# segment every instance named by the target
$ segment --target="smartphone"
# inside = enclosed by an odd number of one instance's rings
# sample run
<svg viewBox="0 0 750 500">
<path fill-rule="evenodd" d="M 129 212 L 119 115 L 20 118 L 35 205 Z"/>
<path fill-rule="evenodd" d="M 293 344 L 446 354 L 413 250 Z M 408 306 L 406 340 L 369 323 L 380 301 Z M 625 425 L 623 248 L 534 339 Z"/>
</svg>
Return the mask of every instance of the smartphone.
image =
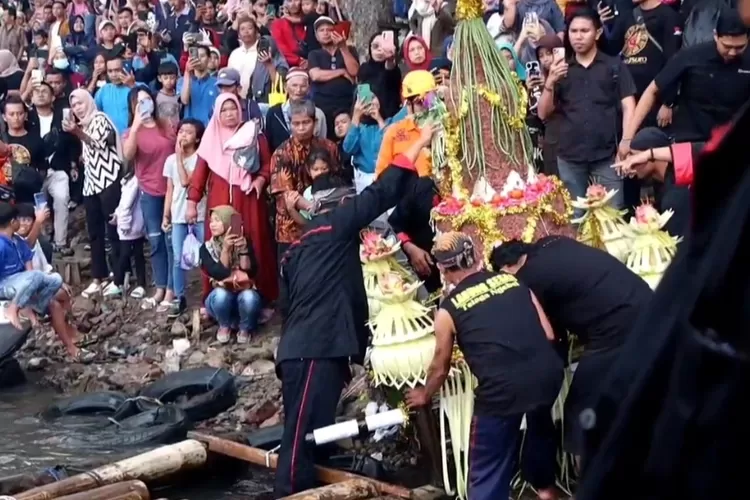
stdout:
<svg viewBox="0 0 750 500">
<path fill-rule="evenodd" d="M 393 31 L 383 31 L 381 34 L 382 40 L 382 44 L 384 49 L 395 51 L 394 35 Z"/>
<path fill-rule="evenodd" d="M 554 48 L 553 49 L 553 61 L 557 62 L 565 59 L 565 48 L 563 47 L 556 47 Z"/>
<path fill-rule="evenodd" d="M 147 118 L 153 116 L 154 110 L 154 104 L 153 100 L 149 98 L 150 99 L 144 99 L 139 102 L 139 112 L 143 118 Z"/>
<path fill-rule="evenodd" d="M 31 73 L 31 79 L 33 83 L 37 83 L 37 84 L 42 82 L 44 78 L 43 70 L 37 69 L 33 69 Z"/>
<path fill-rule="evenodd" d="M 534 77 L 538 77 L 541 75 L 540 66 L 538 61 L 528 61 L 525 65 L 528 78 Z"/>
<path fill-rule="evenodd" d="M 71 112 L 71 108 L 63 108 L 62 111 L 62 115 L 63 121 L 70 121 Z"/>
<path fill-rule="evenodd" d="M 269 40 L 265 37 L 261 37 L 258 41 L 257 44 L 257 52 L 261 52 L 270 53 L 270 49 L 271 49 Z"/>
<path fill-rule="evenodd" d="M 45 193 L 41 192 L 34 194 L 34 204 L 36 209 L 45 209 L 48 203 Z"/>
<path fill-rule="evenodd" d="M 189 58 L 193 60 L 197 60 L 199 57 L 198 51 L 198 47 L 192 46 L 188 47 Z"/>
<path fill-rule="evenodd" d="M 236 213 L 232 214 L 230 224 L 229 233 L 233 235 L 242 236 L 243 227 L 242 218 L 241 214 Z"/>
<path fill-rule="evenodd" d="M 368 104 L 373 101 L 374 95 L 372 91 L 370 84 L 358 84 L 357 87 L 357 97 L 361 100 L 363 104 Z"/>
</svg>

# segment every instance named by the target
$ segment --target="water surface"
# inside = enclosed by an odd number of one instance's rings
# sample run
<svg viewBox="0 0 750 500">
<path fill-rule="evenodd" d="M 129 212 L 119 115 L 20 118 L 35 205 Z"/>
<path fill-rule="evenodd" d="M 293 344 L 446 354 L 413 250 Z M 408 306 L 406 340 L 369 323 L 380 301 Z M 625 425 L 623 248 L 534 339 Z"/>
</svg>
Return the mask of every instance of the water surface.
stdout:
<svg viewBox="0 0 750 500">
<path fill-rule="evenodd" d="M 74 473 L 79 470 L 87 470 L 91 467 L 133 456 L 148 449 L 127 447 L 116 449 L 81 449 L 72 444 L 76 435 L 90 431 L 91 426 L 102 425 L 102 417 L 64 417 L 51 422 L 46 421 L 39 416 L 53 401 L 62 397 L 50 389 L 44 388 L 31 381 L 20 388 L 0 390 L 0 467 L 0 477 L 29 472 L 37 472 L 57 466 L 64 466 Z M 236 470 L 221 477 L 211 477 L 207 474 L 189 483 L 182 481 L 179 486 L 151 492 L 153 498 L 200 500 L 270 499 L 272 480 L 268 471 L 237 465 Z"/>
</svg>

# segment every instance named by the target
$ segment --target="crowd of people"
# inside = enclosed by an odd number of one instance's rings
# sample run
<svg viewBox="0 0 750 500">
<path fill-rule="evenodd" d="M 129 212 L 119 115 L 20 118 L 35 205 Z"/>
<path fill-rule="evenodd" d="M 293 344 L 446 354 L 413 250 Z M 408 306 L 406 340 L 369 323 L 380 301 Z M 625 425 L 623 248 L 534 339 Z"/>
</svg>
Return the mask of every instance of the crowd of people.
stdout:
<svg viewBox="0 0 750 500">
<path fill-rule="evenodd" d="M 239 1 L 125 0 L 95 4 L 85 0 L 4 1 L 0 37 L 0 154 L 4 163 L 0 176 L 0 297 L 11 302 L 6 313 L 14 325 L 45 313 L 70 355 L 86 361 L 97 354 L 78 347 L 79 333 L 66 318 L 72 293 L 50 267 L 55 258 L 73 255 L 68 230 L 71 210 L 84 206 L 91 274 L 82 296 L 133 296 L 143 308 L 176 318 L 187 309 L 186 272 L 200 266 L 203 277 L 201 303 L 191 304 L 218 322 L 217 342 L 247 343 L 278 308 L 285 324 L 278 359 L 288 420 L 276 491 L 285 495 L 311 486 L 312 451 L 297 452 L 305 432 L 333 420 L 332 385 L 344 387 L 346 360 L 364 358 L 366 307 L 356 251 L 358 232 L 376 219 L 394 230 L 412 267 L 432 292 L 441 287 L 441 277 L 457 286 L 451 297 L 472 286 L 494 286 L 494 272 L 474 273 L 476 257 L 470 240 L 451 234 L 434 244 L 429 212 L 437 195 L 428 148 L 434 127 L 417 123 L 426 95 L 450 84 L 456 3 L 414 0 L 405 12 L 410 32 L 404 39 L 391 27 L 373 34 L 361 55 L 350 37 L 351 26 L 336 0 Z M 681 48 L 682 28 L 693 4 L 652 0 L 560 4 L 550 0 L 484 1 L 487 30 L 530 97 L 526 122 L 535 147 L 533 161 L 541 172 L 558 175 L 573 196 L 583 196 L 591 178 L 617 192 L 613 204 L 631 210 L 649 186 L 660 208 L 676 210 L 669 232 L 685 235 L 690 208 L 691 165 L 696 149 L 750 97 L 750 58 L 747 29 L 733 8 L 721 9 L 711 39 Z M 575 330 L 593 350 L 570 404 L 579 411 L 616 348 L 622 344 L 631 316 L 651 293 L 628 278 L 614 259 L 590 257 L 584 249 L 554 240 L 531 246 L 506 245 L 494 258 L 495 272 L 515 275 L 512 293 L 499 293 L 478 312 L 447 299 L 437 316 L 438 349 L 427 385 L 409 394 L 412 405 L 425 404 L 442 384 L 454 335 L 479 379 L 477 432 L 487 437 L 472 473 L 473 498 L 505 498 L 509 478 L 520 416 L 549 407 L 557 394 L 563 364 L 545 362 L 544 383 L 530 390 L 528 369 L 505 369 L 493 360 L 520 363 L 491 340 L 499 315 L 519 316 L 514 335 L 535 330 L 539 338 L 522 346 L 529 359 L 548 359 L 548 342 L 560 328 Z M 552 272 L 562 257 L 588 261 L 590 269 L 571 276 Z M 542 498 L 551 498 L 549 468 L 534 474 Z M 580 452 L 579 436 L 571 429 L 570 450 Z M 575 287 L 583 292 L 575 298 L 562 293 Z M 309 337 L 311 332 L 327 333 L 326 341 Z"/>
</svg>

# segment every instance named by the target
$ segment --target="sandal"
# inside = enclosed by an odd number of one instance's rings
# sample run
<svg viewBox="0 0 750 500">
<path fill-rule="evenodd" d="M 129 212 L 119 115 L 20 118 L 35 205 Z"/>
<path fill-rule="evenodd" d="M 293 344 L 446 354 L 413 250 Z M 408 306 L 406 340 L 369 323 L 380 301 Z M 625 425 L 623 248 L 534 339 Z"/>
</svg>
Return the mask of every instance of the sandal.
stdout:
<svg viewBox="0 0 750 500">
<path fill-rule="evenodd" d="M 226 327 L 222 327 L 224 328 L 220 328 L 217 332 L 217 336 L 216 337 L 218 342 L 222 344 L 226 344 L 230 341 L 231 337 L 231 330 Z"/>
<path fill-rule="evenodd" d="M 96 283 L 92 282 L 88 287 L 81 292 L 81 296 L 88 299 L 88 298 L 101 292 L 103 287 L 103 283 Z"/>
<path fill-rule="evenodd" d="M 156 309 L 157 314 L 158 313 L 165 313 L 169 311 L 172 307 L 172 301 L 170 300 L 162 300 L 158 305 Z"/>
<path fill-rule="evenodd" d="M 237 335 L 237 339 L 236 339 L 238 344 L 245 344 L 249 343 L 251 336 L 249 332 L 243 331 L 239 331 Z"/>
<path fill-rule="evenodd" d="M 130 296 L 131 298 L 138 299 L 142 299 L 145 295 L 146 292 L 144 288 L 140 286 L 137 287 L 131 291 Z"/>
<path fill-rule="evenodd" d="M 141 309 L 144 310 L 149 310 L 154 308 L 158 305 L 156 301 L 153 297 L 144 298 L 141 304 Z"/>
</svg>

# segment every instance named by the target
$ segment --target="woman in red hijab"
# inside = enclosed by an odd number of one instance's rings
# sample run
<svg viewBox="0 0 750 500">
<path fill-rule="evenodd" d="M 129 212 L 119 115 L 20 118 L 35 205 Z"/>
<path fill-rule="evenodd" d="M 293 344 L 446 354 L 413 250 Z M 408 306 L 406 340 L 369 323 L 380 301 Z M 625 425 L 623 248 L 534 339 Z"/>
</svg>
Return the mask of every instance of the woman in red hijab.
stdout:
<svg viewBox="0 0 750 500">
<path fill-rule="evenodd" d="M 406 38 L 403 45 L 403 58 L 409 71 L 416 70 L 429 70 L 433 57 L 426 43 L 421 37 L 412 35 Z"/>
<path fill-rule="evenodd" d="M 261 133 L 258 122 L 254 120 L 242 123 L 240 102 L 234 94 L 222 93 L 216 99 L 213 116 L 209 122 L 198 149 L 199 158 L 188 189 L 188 202 L 187 217 L 189 222 L 197 218 L 197 204 L 205 194 L 207 198 L 207 210 L 223 205 L 230 205 L 242 216 L 244 235 L 250 242 L 257 260 L 256 285 L 266 303 L 276 300 L 278 296 L 278 286 L 276 260 L 265 195 L 270 176 L 270 162 L 271 156 L 266 139 Z M 204 275 L 203 284 L 204 297 L 210 292 L 208 280 Z M 206 216 L 206 228 L 207 232 L 210 218 Z M 270 311 L 266 309 L 265 320 Z"/>
</svg>

